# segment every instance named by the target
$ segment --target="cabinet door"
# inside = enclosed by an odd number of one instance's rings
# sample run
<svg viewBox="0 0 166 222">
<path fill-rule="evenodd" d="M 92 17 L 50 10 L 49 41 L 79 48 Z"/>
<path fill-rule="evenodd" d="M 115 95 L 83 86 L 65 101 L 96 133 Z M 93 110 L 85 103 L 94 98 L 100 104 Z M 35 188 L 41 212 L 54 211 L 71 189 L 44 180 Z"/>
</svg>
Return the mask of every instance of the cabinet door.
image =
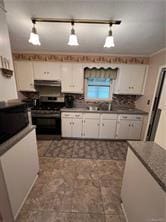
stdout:
<svg viewBox="0 0 166 222">
<path fill-rule="evenodd" d="M 77 63 L 73 63 L 72 72 L 72 92 L 75 93 L 83 93 L 83 84 L 84 76 L 84 72 L 82 64 Z"/>
<path fill-rule="evenodd" d="M 98 138 L 99 136 L 99 119 L 84 119 L 83 129 L 84 133 L 84 137 L 87 138 Z"/>
<path fill-rule="evenodd" d="M 15 61 L 14 64 L 16 77 L 17 87 L 18 91 L 35 91 L 34 84 L 33 71 L 33 67 L 32 62 L 24 61 Z"/>
<path fill-rule="evenodd" d="M 70 118 L 62 118 L 62 137 L 72 137 L 72 119 Z"/>
<path fill-rule="evenodd" d="M 119 122 L 118 120 L 117 127 L 116 138 L 119 139 L 128 139 L 129 137 L 129 132 L 131 121 L 132 120 L 120 120 Z"/>
<path fill-rule="evenodd" d="M 77 119 L 73 119 L 72 122 L 72 137 L 78 138 L 76 137 L 81 138 L 82 136 L 82 132 L 83 120 L 81 119 L 75 118 Z"/>
<path fill-rule="evenodd" d="M 129 135 L 128 139 L 139 140 L 140 140 L 142 125 L 142 121 L 132 121 L 130 124 Z"/>
<path fill-rule="evenodd" d="M 120 94 L 128 94 L 139 95 L 143 94 L 144 83 L 145 79 L 146 71 L 146 66 L 144 65 L 122 65 L 120 68 L 116 82 L 115 93 Z"/>
<path fill-rule="evenodd" d="M 116 128 L 116 122 L 118 121 L 114 120 L 102 120 L 100 126 L 100 138 L 107 139 L 111 139 L 115 138 Z"/>
<path fill-rule="evenodd" d="M 61 75 L 62 81 L 62 92 L 72 92 L 73 88 L 73 78 L 72 74 L 73 76 L 72 71 L 72 63 L 63 63 L 61 69 L 62 67 L 61 71 L 62 71 Z"/>
<path fill-rule="evenodd" d="M 34 78 L 38 80 L 60 80 L 61 64 L 57 62 L 35 62 L 33 63 L 34 69 Z"/>
</svg>

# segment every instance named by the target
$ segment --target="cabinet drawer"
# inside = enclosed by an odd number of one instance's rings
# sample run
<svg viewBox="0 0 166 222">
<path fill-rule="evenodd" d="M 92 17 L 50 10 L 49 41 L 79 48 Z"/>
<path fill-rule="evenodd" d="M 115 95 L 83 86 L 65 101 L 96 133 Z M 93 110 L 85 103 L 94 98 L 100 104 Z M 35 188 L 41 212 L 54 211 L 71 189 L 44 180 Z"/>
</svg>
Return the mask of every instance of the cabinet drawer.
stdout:
<svg viewBox="0 0 166 222">
<path fill-rule="evenodd" d="M 62 118 L 83 118 L 83 114 L 82 113 L 68 112 L 62 112 L 62 115 L 61 113 Z"/>
<path fill-rule="evenodd" d="M 143 118 L 143 115 L 137 115 L 129 114 L 131 115 L 127 114 L 125 115 L 124 113 L 123 115 L 119 115 L 118 119 L 121 120 L 121 119 L 126 120 L 124 119 L 129 120 L 141 120 L 142 122 Z"/>
<path fill-rule="evenodd" d="M 90 119 L 99 119 L 100 118 L 100 114 L 96 113 L 86 113 L 82 116 L 85 118 Z"/>
<path fill-rule="evenodd" d="M 83 113 L 72 113 L 74 114 L 74 118 L 83 118 Z"/>
<path fill-rule="evenodd" d="M 65 112 L 62 112 L 61 117 L 64 118 L 73 118 L 74 117 L 74 113 L 70 112 L 69 113 Z"/>
<path fill-rule="evenodd" d="M 101 114 L 102 119 L 105 120 L 112 120 L 110 119 L 116 120 L 118 116 L 117 114 Z"/>
</svg>

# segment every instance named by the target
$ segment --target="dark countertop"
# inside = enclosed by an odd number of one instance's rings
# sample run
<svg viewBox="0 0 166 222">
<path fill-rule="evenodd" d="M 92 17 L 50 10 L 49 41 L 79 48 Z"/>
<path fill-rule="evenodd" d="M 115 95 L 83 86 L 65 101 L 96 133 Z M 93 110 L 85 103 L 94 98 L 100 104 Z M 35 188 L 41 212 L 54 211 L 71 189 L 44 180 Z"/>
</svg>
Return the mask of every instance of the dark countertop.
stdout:
<svg viewBox="0 0 166 222">
<path fill-rule="evenodd" d="M 86 108 L 63 108 L 62 107 L 61 112 L 76 112 L 91 113 L 103 113 L 118 114 L 130 114 L 147 115 L 148 113 L 138 109 L 122 109 L 118 108 L 120 109 L 117 108 L 109 111 L 110 110 L 97 110 L 91 111 Z"/>
<path fill-rule="evenodd" d="M 36 126 L 30 125 L 28 125 L 28 126 L 12 137 L 6 141 L 4 143 L 0 144 L 0 156 L 1 156 L 11 148 L 18 142 L 23 138 L 30 132 L 34 129 L 36 128 Z"/>
<path fill-rule="evenodd" d="M 150 173 L 157 182 L 166 193 L 166 150 L 157 144 L 153 142 L 134 141 L 128 141 L 128 145 L 145 167 Z"/>
</svg>

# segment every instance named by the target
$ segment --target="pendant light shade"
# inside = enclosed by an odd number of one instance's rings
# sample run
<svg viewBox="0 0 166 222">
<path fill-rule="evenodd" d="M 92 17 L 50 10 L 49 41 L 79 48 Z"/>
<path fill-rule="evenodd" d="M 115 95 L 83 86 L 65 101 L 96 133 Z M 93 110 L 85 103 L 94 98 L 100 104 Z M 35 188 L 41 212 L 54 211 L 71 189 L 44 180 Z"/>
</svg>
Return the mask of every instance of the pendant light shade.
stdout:
<svg viewBox="0 0 166 222">
<path fill-rule="evenodd" d="M 108 36 L 106 38 L 104 46 L 106 48 L 114 47 L 115 46 L 114 41 L 114 39 L 112 35 L 112 31 L 110 27 Z M 111 27 L 111 25 L 109 26 Z"/>
<path fill-rule="evenodd" d="M 32 32 L 30 34 L 29 43 L 33 44 L 34 45 L 41 45 L 39 38 L 39 36 L 36 29 L 35 24 L 34 22 L 33 25 Z"/>
<path fill-rule="evenodd" d="M 74 28 L 74 24 L 72 21 L 72 26 L 71 33 L 69 37 L 68 45 L 73 46 L 78 46 L 79 45 L 77 35 L 76 36 Z"/>
</svg>

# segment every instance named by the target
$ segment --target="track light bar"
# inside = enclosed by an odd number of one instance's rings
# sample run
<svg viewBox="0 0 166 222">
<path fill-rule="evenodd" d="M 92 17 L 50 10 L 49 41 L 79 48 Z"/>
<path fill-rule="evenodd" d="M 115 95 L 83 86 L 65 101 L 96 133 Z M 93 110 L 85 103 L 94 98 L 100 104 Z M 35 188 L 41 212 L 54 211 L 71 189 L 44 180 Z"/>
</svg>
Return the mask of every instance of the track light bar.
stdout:
<svg viewBox="0 0 166 222">
<path fill-rule="evenodd" d="M 61 18 L 63 19 L 57 18 L 46 18 L 35 17 L 31 18 L 32 22 L 42 22 L 57 23 L 72 23 L 72 22 L 76 23 L 91 24 L 106 24 L 117 25 L 121 24 L 121 20 L 103 20 L 87 19 L 65 19 Z"/>
</svg>

